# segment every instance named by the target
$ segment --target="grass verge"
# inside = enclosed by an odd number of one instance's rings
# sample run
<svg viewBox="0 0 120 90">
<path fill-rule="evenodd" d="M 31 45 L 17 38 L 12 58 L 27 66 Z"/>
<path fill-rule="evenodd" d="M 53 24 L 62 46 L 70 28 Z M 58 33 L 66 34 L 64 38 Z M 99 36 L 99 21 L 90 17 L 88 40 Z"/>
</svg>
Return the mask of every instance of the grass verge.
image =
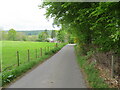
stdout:
<svg viewBox="0 0 120 90">
<path fill-rule="evenodd" d="M 29 70 L 34 66 L 39 64 L 54 54 L 58 51 L 64 46 L 66 45 L 64 44 L 62 45 L 61 45 L 58 47 L 57 47 L 46 53 L 45 54 L 45 55 L 35 60 L 33 60 L 28 63 L 23 64 L 20 66 L 8 71 L 3 71 L 5 72 L 0 73 L 0 77 L 3 79 L 0 79 L 1 80 L 3 81 L 0 81 L 2 86 L 3 86 L 9 83 L 19 76 L 21 76 L 21 75 Z"/>
<path fill-rule="evenodd" d="M 95 62 L 91 62 L 91 64 L 88 60 L 88 59 L 92 54 L 92 52 L 88 52 L 86 56 L 84 56 L 80 53 L 77 52 L 77 48 L 75 46 L 75 50 L 77 55 L 77 61 L 79 65 L 83 70 L 86 75 L 87 82 L 88 82 L 90 87 L 93 88 L 109 88 L 108 84 L 105 83 L 103 78 L 100 77 L 99 70 L 98 71 L 95 67 L 96 63 Z"/>
</svg>

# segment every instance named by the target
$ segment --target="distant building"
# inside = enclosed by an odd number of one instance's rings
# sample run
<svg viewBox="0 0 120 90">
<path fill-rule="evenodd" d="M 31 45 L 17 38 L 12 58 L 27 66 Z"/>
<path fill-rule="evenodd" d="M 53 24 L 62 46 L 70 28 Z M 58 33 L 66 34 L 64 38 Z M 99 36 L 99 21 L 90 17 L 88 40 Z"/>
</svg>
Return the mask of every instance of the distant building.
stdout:
<svg viewBox="0 0 120 90">
<path fill-rule="evenodd" d="M 57 42 L 57 39 L 55 38 L 48 38 L 46 39 L 50 42 Z"/>
<path fill-rule="evenodd" d="M 47 39 L 49 42 L 53 42 L 55 41 L 51 38 L 47 38 Z"/>
</svg>

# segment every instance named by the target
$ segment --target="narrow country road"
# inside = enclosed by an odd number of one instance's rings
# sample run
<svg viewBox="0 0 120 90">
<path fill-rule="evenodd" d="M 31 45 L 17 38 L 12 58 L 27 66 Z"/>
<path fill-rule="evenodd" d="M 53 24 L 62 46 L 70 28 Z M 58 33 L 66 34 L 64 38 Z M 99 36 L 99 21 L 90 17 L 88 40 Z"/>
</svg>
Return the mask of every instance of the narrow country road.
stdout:
<svg viewBox="0 0 120 90">
<path fill-rule="evenodd" d="M 86 85 L 83 77 L 80 71 L 79 67 L 77 63 L 76 57 L 74 51 L 74 45 L 67 45 L 64 47 L 57 53 L 49 59 L 30 72 L 18 80 L 14 83 L 9 86 L 8 88 L 86 88 Z"/>
</svg>

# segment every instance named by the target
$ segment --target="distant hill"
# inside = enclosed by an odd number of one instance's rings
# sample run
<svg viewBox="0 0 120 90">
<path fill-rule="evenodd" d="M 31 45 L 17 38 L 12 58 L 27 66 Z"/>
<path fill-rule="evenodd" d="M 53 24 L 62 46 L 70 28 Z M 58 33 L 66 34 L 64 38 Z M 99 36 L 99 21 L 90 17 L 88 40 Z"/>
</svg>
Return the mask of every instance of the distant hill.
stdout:
<svg viewBox="0 0 120 90">
<path fill-rule="evenodd" d="M 46 30 L 35 30 L 33 31 L 16 31 L 18 32 L 22 32 L 26 34 L 24 35 L 37 35 L 45 31 Z M 49 35 L 51 34 L 52 30 L 47 30 Z"/>
</svg>

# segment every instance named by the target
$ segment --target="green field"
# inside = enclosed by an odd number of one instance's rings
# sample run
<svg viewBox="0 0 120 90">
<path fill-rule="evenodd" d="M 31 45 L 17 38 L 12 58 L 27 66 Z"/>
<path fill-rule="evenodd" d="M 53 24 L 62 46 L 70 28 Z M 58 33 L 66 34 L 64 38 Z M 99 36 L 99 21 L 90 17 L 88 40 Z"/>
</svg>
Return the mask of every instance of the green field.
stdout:
<svg viewBox="0 0 120 90">
<path fill-rule="evenodd" d="M 5 70 L 9 68 L 10 67 L 18 66 L 17 65 L 17 59 L 16 52 L 19 51 L 20 63 L 21 64 L 28 63 L 28 48 L 30 52 L 30 60 L 36 60 L 36 48 L 37 50 L 37 55 L 40 59 L 40 48 L 42 48 L 43 54 L 44 56 L 45 50 L 47 51 L 56 47 L 54 46 L 56 45 L 55 43 L 43 42 L 30 42 L 26 41 L 26 42 L 24 41 L 0 41 L 0 43 L 2 42 L 2 70 Z M 1 43 L 0 46 L 1 48 Z M 48 48 L 49 47 L 51 48 Z"/>
</svg>

